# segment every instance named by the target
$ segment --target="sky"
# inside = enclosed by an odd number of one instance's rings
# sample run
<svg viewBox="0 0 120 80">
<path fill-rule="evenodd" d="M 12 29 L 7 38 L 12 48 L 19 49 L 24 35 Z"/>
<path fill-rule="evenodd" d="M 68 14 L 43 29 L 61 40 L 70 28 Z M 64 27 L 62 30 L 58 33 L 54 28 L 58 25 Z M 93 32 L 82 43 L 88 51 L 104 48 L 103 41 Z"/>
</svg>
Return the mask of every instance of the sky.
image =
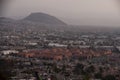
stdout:
<svg viewBox="0 0 120 80">
<path fill-rule="evenodd" d="M 1 7 L 4 7 L 3 14 L 3 16 L 12 18 L 17 19 L 21 19 L 27 16 L 31 13 L 37 12 L 41 12 L 49 14 L 54 16 L 60 19 L 69 24 L 76 25 L 88 25 L 105 26 L 120 26 L 120 7 L 117 1 L 118 0 L 10 0 L 6 3 L 3 3 L 5 4 Z"/>
</svg>

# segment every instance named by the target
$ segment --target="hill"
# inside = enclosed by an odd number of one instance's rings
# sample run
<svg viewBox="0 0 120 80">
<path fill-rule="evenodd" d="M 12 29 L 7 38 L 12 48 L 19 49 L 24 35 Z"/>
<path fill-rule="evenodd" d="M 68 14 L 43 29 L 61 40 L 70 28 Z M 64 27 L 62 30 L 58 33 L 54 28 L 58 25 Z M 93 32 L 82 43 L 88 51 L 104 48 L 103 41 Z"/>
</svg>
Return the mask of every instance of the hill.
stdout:
<svg viewBox="0 0 120 80">
<path fill-rule="evenodd" d="M 67 24 L 57 18 L 53 16 L 43 13 L 31 13 L 30 15 L 23 19 L 24 20 L 33 22 L 45 24 L 52 25 L 65 25 Z"/>
</svg>

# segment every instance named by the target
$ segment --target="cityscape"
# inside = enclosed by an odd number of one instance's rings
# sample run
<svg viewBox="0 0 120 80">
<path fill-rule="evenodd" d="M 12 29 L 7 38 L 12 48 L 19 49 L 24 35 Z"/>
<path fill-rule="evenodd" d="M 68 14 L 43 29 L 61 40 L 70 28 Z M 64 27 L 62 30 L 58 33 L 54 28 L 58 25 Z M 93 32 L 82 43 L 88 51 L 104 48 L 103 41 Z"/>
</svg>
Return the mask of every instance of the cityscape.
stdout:
<svg viewBox="0 0 120 80">
<path fill-rule="evenodd" d="M 80 28 L 70 26 L 69 28 L 64 29 L 64 27 L 68 27 L 68 25 L 60 26 L 53 28 L 51 28 L 55 26 L 49 27 L 42 27 L 46 25 L 41 26 L 37 23 L 35 24 L 28 22 L 15 22 L 6 18 L 1 18 L 0 39 L 0 55 L 1 63 L 5 62 L 5 65 L 3 64 L 3 66 L 7 65 L 8 62 L 8 64 L 10 69 L 6 72 L 8 73 L 9 73 L 8 77 L 12 80 L 119 80 L 120 78 L 120 35 L 119 30 L 106 32 L 101 29 L 101 31 L 86 31 L 76 30 Z M 6 73 L 2 76 L 4 77 L 6 75 L 7 77 Z M 23 26 L 24 27 L 19 27 L 19 26 Z"/>
<path fill-rule="evenodd" d="M 0 80 L 120 80 L 120 10 L 120 0 L 74 0 L 76 1 L 70 0 L 0 0 Z"/>
</svg>

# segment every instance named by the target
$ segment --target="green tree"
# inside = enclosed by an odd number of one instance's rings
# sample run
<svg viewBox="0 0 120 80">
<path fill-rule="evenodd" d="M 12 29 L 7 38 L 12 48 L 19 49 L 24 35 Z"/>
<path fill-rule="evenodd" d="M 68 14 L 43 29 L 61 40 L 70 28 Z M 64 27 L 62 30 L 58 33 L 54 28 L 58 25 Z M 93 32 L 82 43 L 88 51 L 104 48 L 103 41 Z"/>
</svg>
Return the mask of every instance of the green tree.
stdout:
<svg viewBox="0 0 120 80">
<path fill-rule="evenodd" d="M 13 62 L 8 60 L 0 59 L 0 80 L 8 80 L 12 77 L 10 76 L 13 76 L 13 73 L 11 72 L 13 67 Z"/>
<path fill-rule="evenodd" d="M 102 74 L 99 72 L 97 73 L 93 76 L 97 79 L 102 79 Z"/>
<path fill-rule="evenodd" d="M 75 73 L 73 74 L 78 74 L 78 75 L 83 73 L 84 72 L 83 68 L 84 70 L 84 65 L 79 63 L 77 64 L 76 65 L 73 71 Z"/>
<path fill-rule="evenodd" d="M 115 76 L 111 75 L 108 75 L 106 76 L 101 80 L 116 80 Z"/>
<path fill-rule="evenodd" d="M 85 76 L 84 74 L 83 80 L 90 80 L 90 77 L 87 73 Z"/>
<path fill-rule="evenodd" d="M 95 72 L 95 68 L 92 64 L 91 66 L 87 67 L 85 71 L 89 73 L 94 73 Z"/>
</svg>

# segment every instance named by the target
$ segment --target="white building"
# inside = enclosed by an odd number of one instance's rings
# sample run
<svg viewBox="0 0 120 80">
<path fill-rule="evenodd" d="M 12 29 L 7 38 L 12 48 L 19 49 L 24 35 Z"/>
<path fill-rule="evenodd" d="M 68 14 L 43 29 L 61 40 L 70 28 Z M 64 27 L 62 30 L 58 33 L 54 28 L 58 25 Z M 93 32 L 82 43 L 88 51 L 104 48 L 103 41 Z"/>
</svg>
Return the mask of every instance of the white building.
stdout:
<svg viewBox="0 0 120 80">
<path fill-rule="evenodd" d="M 6 55 L 13 53 L 19 53 L 19 51 L 13 50 L 5 50 L 0 52 L 3 54 Z"/>
</svg>

